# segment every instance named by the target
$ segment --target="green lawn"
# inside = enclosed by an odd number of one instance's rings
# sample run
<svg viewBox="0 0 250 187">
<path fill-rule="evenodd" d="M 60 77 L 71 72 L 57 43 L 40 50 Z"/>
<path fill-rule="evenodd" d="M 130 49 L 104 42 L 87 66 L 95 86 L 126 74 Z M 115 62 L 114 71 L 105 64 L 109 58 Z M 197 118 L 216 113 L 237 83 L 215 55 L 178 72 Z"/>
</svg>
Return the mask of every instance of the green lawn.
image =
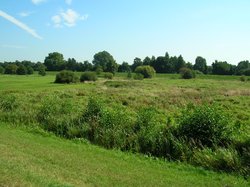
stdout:
<svg viewBox="0 0 250 187">
<path fill-rule="evenodd" d="M 107 150 L 85 143 L 61 139 L 45 133 L 37 133 L 37 131 L 1 124 L 0 129 L 0 186 L 214 186 L 249 186 L 250 183 L 243 179 L 225 174 L 221 174 L 207 171 L 182 164 L 170 163 L 127 153 L 123 153 L 119 151 L 113 151 Z"/>
</svg>

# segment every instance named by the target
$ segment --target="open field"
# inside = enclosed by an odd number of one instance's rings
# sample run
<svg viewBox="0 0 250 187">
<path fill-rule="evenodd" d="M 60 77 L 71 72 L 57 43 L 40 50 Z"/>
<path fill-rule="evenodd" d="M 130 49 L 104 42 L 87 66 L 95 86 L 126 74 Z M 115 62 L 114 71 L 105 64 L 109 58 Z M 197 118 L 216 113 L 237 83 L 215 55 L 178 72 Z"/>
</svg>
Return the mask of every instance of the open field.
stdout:
<svg viewBox="0 0 250 187">
<path fill-rule="evenodd" d="M 244 152 L 244 161 L 235 151 L 237 146 L 247 146 L 250 138 L 250 81 L 241 82 L 239 76 L 227 76 L 199 75 L 196 79 L 186 80 L 180 79 L 178 74 L 158 74 L 154 79 L 145 79 L 141 81 L 127 79 L 126 74 L 118 73 L 113 80 L 108 80 L 101 77 L 95 82 L 71 84 L 53 84 L 56 72 L 51 72 L 45 77 L 34 75 L 25 76 L 11 75 L 0 75 L 0 122 L 4 123 L 0 128 L 1 150 L 4 154 L 0 156 L 1 161 L 0 182 L 5 185 L 65 185 L 88 186 L 97 185 L 152 186 L 156 184 L 162 186 L 168 184 L 174 186 L 219 186 L 248 186 L 247 180 L 224 174 L 214 173 L 181 164 L 157 161 L 115 151 L 109 151 L 87 144 L 78 144 L 51 136 L 31 133 L 23 127 L 30 129 L 44 129 L 66 138 L 84 137 L 92 143 L 111 149 L 113 148 L 131 152 L 137 152 L 162 157 L 166 155 L 149 152 L 163 144 L 156 144 L 158 135 L 163 134 L 171 127 L 178 127 L 184 111 L 188 107 L 194 107 L 202 105 L 217 106 L 226 116 L 232 131 L 232 146 L 224 145 L 213 154 L 213 149 L 204 149 L 204 158 L 201 155 L 201 163 L 194 161 L 200 154 L 199 149 L 194 148 L 191 157 L 188 151 L 188 147 L 182 146 L 183 142 L 174 140 L 170 146 L 180 145 L 175 156 L 171 155 L 169 160 L 178 160 L 211 169 L 231 172 L 237 175 L 242 172 L 247 177 L 246 170 L 240 167 L 250 164 L 247 159 L 248 153 Z M 82 119 L 86 112 L 90 98 L 95 98 L 101 103 L 102 113 L 95 136 L 91 137 L 85 133 L 89 129 L 81 129 L 87 122 Z M 147 118 L 152 114 L 153 126 L 142 134 L 136 134 L 132 132 L 137 123 L 139 118 L 143 116 L 142 109 L 146 109 L 146 119 L 150 121 L 151 117 Z M 206 153 L 213 159 L 217 154 L 222 156 L 218 161 L 223 160 L 222 166 L 211 166 L 202 160 L 206 157 Z M 145 135 L 145 141 L 151 145 L 152 150 L 141 151 L 139 135 Z M 22 125 L 16 129 L 8 126 L 16 126 Z"/>
<path fill-rule="evenodd" d="M 64 140 L 38 131 L 26 129 L 19 127 L 16 128 L 10 127 L 5 124 L 1 124 L 0 127 L 0 182 L 1 186 L 94 186 L 185 186 L 247 186 L 250 184 L 243 179 L 228 175 L 211 172 L 181 164 L 170 163 L 125 153 L 118 151 L 109 151 L 86 143 L 73 141 Z"/>
</svg>

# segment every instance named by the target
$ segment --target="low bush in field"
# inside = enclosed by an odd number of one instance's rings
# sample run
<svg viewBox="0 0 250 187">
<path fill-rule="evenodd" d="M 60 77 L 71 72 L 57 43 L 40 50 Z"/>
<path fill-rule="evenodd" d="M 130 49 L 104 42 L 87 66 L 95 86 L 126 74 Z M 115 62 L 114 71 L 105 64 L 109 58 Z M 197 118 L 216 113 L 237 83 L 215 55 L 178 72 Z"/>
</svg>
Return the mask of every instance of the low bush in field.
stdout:
<svg viewBox="0 0 250 187">
<path fill-rule="evenodd" d="M 211 106 L 205 105 L 203 106 L 198 106 L 193 109 L 188 109 L 182 114 L 179 129 L 178 128 L 179 133 L 178 135 L 189 140 L 193 141 L 198 145 L 211 147 L 213 146 L 227 144 L 228 141 L 230 137 L 229 123 L 228 120 L 222 111 L 221 111 L 214 106 Z"/>
<path fill-rule="evenodd" d="M 151 78 L 155 75 L 155 71 L 153 67 L 149 66 L 139 66 L 135 69 L 135 73 L 138 73 L 143 75 L 145 79 L 146 78 Z"/>
<path fill-rule="evenodd" d="M 194 71 L 188 68 L 181 68 L 180 70 L 180 74 L 182 79 L 191 79 L 196 77 L 196 75 Z"/>
<path fill-rule="evenodd" d="M 113 75 L 114 77 L 113 73 L 107 73 L 109 72 L 105 73 L 104 74 L 104 78 L 107 79 L 113 79 Z"/>
<path fill-rule="evenodd" d="M 143 75 L 140 73 L 136 73 L 133 78 L 136 80 L 143 80 L 144 79 L 144 75 Z"/>
<path fill-rule="evenodd" d="M 81 82 L 88 81 L 96 81 L 97 80 L 97 76 L 96 72 L 85 72 L 81 75 L 80 80 Z"/>
<path fill-rule="evenodd" d="M 60 72 L 56 75 L 55 83 L 67 83 L 67 84 L 71 83 L 75 83 L 79 82 L 79 77 L 72 71 L 64 70 Z"/>
</svg>

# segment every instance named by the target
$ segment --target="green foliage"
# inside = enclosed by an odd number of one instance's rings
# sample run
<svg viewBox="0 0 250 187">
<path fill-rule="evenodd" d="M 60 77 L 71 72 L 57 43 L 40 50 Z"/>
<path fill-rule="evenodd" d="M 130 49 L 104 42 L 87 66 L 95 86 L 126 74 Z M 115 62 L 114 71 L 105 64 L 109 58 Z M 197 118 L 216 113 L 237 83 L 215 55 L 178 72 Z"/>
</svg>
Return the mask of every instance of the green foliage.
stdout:
<svg viewBox="0 0 250 187">
<path fill-rule="evenodd" d="M 217 107 L 213 106 L 204 105 L 202 106 L 197 106 L 193 109 L 188 108 L 182 115 L 180 118 L 181 119 L 179 129 L 179 136 L 186 138 L 187 140 L 194 141 L 198 145 L 211 147 L 217 145 L 225 145 L 229 143 L 230 137 L 230 126 L 229 122 L 224 114 Z"/>
<path fill-rule="evenodd" d="M 5 69 L 5 74 L 16 74 L 18 67 L 17 65 L 13 64 L 8 64 Z"/>
<path fill-rule="evenodd" d="M 19 75 L 26 75 L 27 73 L 27 69 L 24 65 L 20 65 L 17 70 L 16 73 Z"/>
<path fill-rule="evenodd" d="M 65 63 L 64 59 L 63 54 L 61 54 L 57 52 L 52 52 L 54 53 L 49 53 L 49 55 L 45 58 L 44 63 L 44 64 L 47 68 L 48 71 L 59 71 L 65 69 Z"/>
<path fill-rule="evenodd" d="M 140 73 L 136 73 L 133 78 L 136 80 L 143 80 L 144 79 L 144 75 Z"/>
<path fill-rule="evenodd" d="M 207 66 L 206 59 L 202 57 L 198 56 L 195 61 L 194 70 L 197 70 L 205 74 L 207 73 Z"/>
<path fill-rule="evenodd" d="M 0 74 L 4 74 L 5 70 L 1 65 L 0 68 Z"/>
<path fill-rule="evenodd" d="M 132 77 L 132 72 L 130 71 L 128 71 L 127 76 L 128 79 L 131 79 Z"/>
<path fill-rule="evenodd" d="M 46 130 L 54 133 L 57 135 L 61 136 L 68 137 L 68 132 L 74 121 L 73 117 L 74 115 L 74 107 L 71 102 L 63 100 L 63 102 L 58 96 L 52 95 L 51 96 L 45 97 L 42 101 L 41 105 L 38 111 L 37 119 L 39 123 L 40 123 L 42 128 Z"/>
<path fill-rule="evenodd" d="M 88 81 L 96 81 L 97 79 L 97 74 L 94 72 L 85 72 L 81 75 L 80 80 L 81 82 Z"/>
<path fill-rule="evenodd" d="M 103 70 L 105 72 L 110 72 L 114 74 L 118 70 L 118 66 L 112 55 L 106 51 L 101 51 L 103 52 L 96 53 L 94 56 L 93 63 L 95 67 L 100 66 Z"/>
<path fill-rule="evenodd" d="M 143 75 L 145 79 L 146 78 L 151 78 L 155 75 L 155 71 L 153 67 L 146 65 L 148 66 L 139 66 L 135 69 L 135 73 L 139 73 Z"/>
<path fill-rule="evenodd" d="M 27 69 L 27 74 L 29 74 L 30 75 L 34 73 L 34 69 L 30 66 L 28 66 Z"/>
<path fill-rule="evenodd" d="M 222 75 L 228 75 L 233 74 L 231 71 L 231 65 L 226 62 L 222 62 L 216 61 L 212 64 L 212 70 L 213 74 Z"/>
<path fill-rule="evenodd" d="M 74 72 L 66 70 L 64 70 L 62 71 L 56 75 L 55 83 L 65 83 L 69 84 L 70 83 L 75 83 L 79 82 L 79 78 Z"/>
<path fill-rule="evenodd" d="M 107 79 L 113 79 L 113 75 L 114 77 L 113 73 L 104 73 L 104 78 Z"/>
<path fill-rule="evenodd" d="M 240 81 L 244 82 L 248 80 L 247 79 L 245 76 L 241 76 L 240 79 Z"/>
<path fill-rule="evenodd" d="M 196 77 L 195 72 L 190 69 L 186 68 L 181 68 L 180 70 L 181 78 L 184 79 L 191 79 Z"/>
<path fill-rule="evenodd" d="M 46 74 L 46 67 L 42 64 L 40 64 L 38 68 L 38 74 L 42 76 L 45 76 Z"/>
<path fill-rule="evenodd" d="M 195 165 L 201 166 L 207 169 L 213 169 L 219 171 L 235 172 L 239 172 L 240 171 L 242 167 L 240 158 L 238 154 L 235 150 L 220 148 L 215 149 L 217 150 L 213 150 L 209 148 L 205 148 L 207 149 L 199 150 L 195 151 L 192 159 L 192 163 Z"/>
<path fill-rule="evenodd" d="M 0 98 L 0 109 L 6 112 L 10 112 L 15 110 L 18 106 L 18 103 L 15 95 L 11 94 L 8 95 L 7 95 L 4 97 Z"/>
</svg>

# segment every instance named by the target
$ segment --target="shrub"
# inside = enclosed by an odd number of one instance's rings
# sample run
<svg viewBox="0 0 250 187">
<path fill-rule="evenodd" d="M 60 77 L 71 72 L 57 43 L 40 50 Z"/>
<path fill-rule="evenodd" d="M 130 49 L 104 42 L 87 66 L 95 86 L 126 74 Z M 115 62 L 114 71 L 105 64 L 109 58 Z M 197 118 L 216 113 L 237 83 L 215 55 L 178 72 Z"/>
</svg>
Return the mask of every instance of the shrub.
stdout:
<svg viewBox="0 0 250 187">
<path fill-rule="evenodd" d="M 205 105 L 203 106 L 198 106 L 192 110 L 188 109 L 184 112 L 183 113 L 180 118 L 181 119 L 179 129 L 178 128 L 180 137 L 185 137 L 186 139 L 194 141 L 197 144 L 201 144 L 202 146 L 206 146 L 210 147 L 214 145 L 217 145 L 225 143 L 226 144 L 230 137 L 229 124 L 230 119 L 226 119 L 226 118 L 222 112 L 222 111 L 218 110 L 217 107 Z"/>
<path fill-rule="evenodd" d="M 81 82 L 88 81 L 96 81 L 97 79 L 97 74 L 94 72 L 84 72 L 81 76 L 80 80 Z"/>
<path fill-rule="evenodd" d="M 105 79 L 113 79 L 113 73 L 105 73 L 104 76 Z"/>
<path fill-rule="evenodd" d="M 45 76 L 46 74 L 46 68 L 42 63 L 40 66 L 39 64 L 38 70 L 38 74 L 42 76 Z"/>
<path fill-rule="evenodd" d="M 180 70 L 181 78 L 184 79 L 190 79 L 195 78 L 196 74 L 195 76 L 195 72 L 188 68 L 181 68 Z"/>
<path fill-rule="evenodd" d="M 141 73 L 137 73 L 134 75 L 134 79 L 137 80 L 143 80 L 144 79 L 144 75 L 141 74 Z"/>
<path fill-rule="evenodd" d="M 66 70 L 64 70 L 60 72 L 56 75 L 55 83 L 75 83 L 79 81 L 79 78 L 74 72 Z"/>
<path fill-rule="evenodd" d="M 135 69 L 135 73 L 139 73 L 143 75 L 145 79 L 146 78 L 151 78 L 155 75 L 155 71 L 153 67 L 146 65 L 148 66 L 139 66 Z"/>
<path fill-rule="evenodd" d="M 0 68 L 0 74 L 4 74 L 5 70 L 1 65 Z"/>
<path fill-rule="evenodd" d="M 247 79 L 245 76 L 241 76 L 240 79 L 240 81 L 244 82 L 248 80 Z"/>
<path fill-rule="evenodd" d="M 30 75 L 34 73 L 34 69 L 30 66 L 28 66 L 27 69 L 27 74 L 29 74 Z"/>
<path fill-rule="evenodd" d="M 21 64 L 18 68 L 16 72 L 18 75 L 26 75 L 27 73 L 27 68 L 23 65 Z"/>
</svg>

